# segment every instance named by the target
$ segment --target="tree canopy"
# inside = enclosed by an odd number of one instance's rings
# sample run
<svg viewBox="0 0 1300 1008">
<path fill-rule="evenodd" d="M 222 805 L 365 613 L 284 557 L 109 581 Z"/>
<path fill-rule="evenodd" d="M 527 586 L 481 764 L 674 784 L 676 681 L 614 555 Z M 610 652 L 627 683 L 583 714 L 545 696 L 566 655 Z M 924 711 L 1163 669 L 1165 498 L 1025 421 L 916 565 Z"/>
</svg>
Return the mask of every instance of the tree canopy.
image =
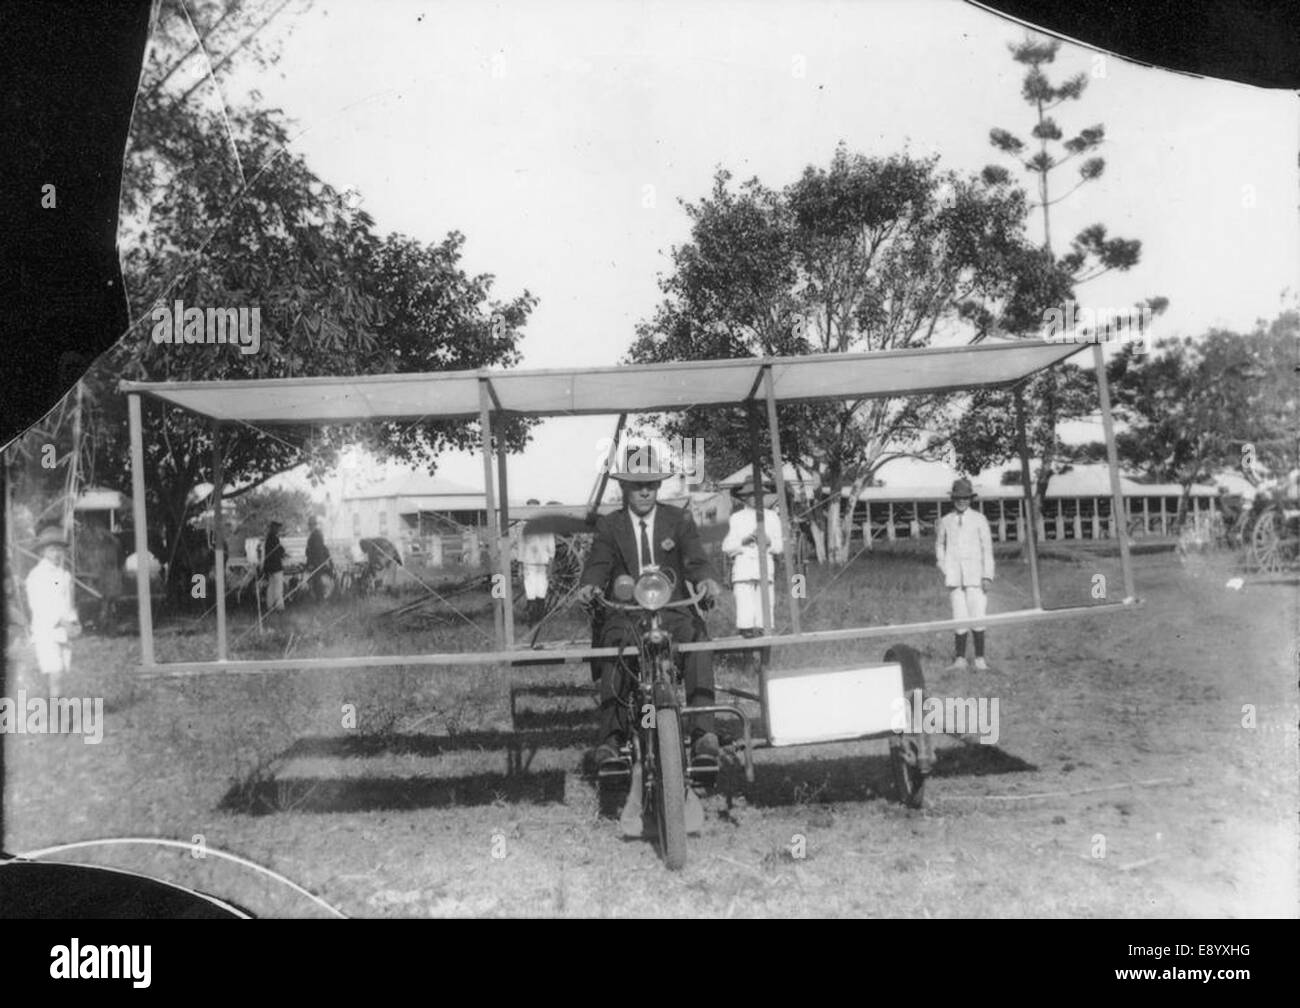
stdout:
<svg viewBox="0 0 1300 1008">
<path fill-rule="evenodd" d="M 852 154 L 841 144 L 827 167 L 809 166 L 797 180 L 778 191 L 753 178 L 735 187 L 730 172 L 718 170 L 709 196 L 683 206 L 691 224 L 690 240 L 672 250 L 672 271 L 660 281 L 665 298 L 652 317 L 641 324 L 628 360 L 638 362 L 899 349 L 922 346 L 982 324 L 1018 330 L 1041 315 L 1043 291 L 1053 286 L 1049 261 L 1023 238 L 1027 206 L 1022 191 L 939 170 L 937 159 Z M 935 453 L 927 438 L 944 405 L 936 400 L 860 400 L 832 407 L 785 404 L 779 410 L 782 444 L 787 458 L 826 487 L 851 487 L 854 497 L 891 458 Z M 749 461 L 746 410 L 688 410 L 662 422 L 668 435 L 705 438 L 707 471 L 714 479 Z M 838 493 L 808 502 L 821 520 L 825 553 L 833 560 L 845 559 L 850 531 Z"/>
<path fill-rule="evenodd" d="M 453 230 L 437 243 L 376 233 L 374 220 L 318 176 L 294 148 L 290 125 L 279 112 L 260 107 L 255 92 L 246 106 L 203 101 L 204 89 L 224 82 L 242 61 L 273 61 L 289 15 L 305 6 L 220 0 L 186 5 L 164 0 L 146 62 L 124 176 L 120 237 L 132 327 L 92 368 L 84 384 L 98 481 L 129 491 L 126 403 L 116 391 L 117 380 L 206 380 L 430 371 L 515 364 L 519 337 L 537 300 L 527 291 L 501 299 L 494 294 L 491 274 L 469 274 L 460 263 L 465 237 Z M 467 445 L 478 434 L 475 422 L 422 422 L 260 430 L 238 423 L 223 426 L 226 496 L 236 497 L 305 462 L 314 478 L 331 468 L 345 444 L 359 444 L 378 456 L 433 468 L 440 451 Z M 151 513 L 163 523 L 173 549 L 195 504 L 187 498 L 194 485 L 212 481 L 212 424 L 178 409 L 150 402 L 145 409 L 146 484 Z M 258 309 L 261 343 L 256 353 L 242 353 L 237 346 L 156 343 L 151 337 L 153 310 L 180 301 L 187 307 Z M 509 447 L 517 450 L 527 439 L 528 423 L 515 421 L 506 430 Z"/>
<path fill-rule="evenodd" d="M 1300 465 L 1300 402 L 1295 375 L 1300 361 L 1300 312 L 1291 309 L 1268 323 L 1261 321 L 1249 335 L 1216 328 L 1201 337 L 1161 340 L 1146 359 L 1127 348 L 1109 366 L 1117 413 L 1127 425 L 1117 436 L 1118 449 L 1124 464 L 1154 480 L 1179 483 L 1188 489 L 1195 482 L 1210 481 L 1219 471 L 1241 468 L 1281 475 Z"/>
</svg>

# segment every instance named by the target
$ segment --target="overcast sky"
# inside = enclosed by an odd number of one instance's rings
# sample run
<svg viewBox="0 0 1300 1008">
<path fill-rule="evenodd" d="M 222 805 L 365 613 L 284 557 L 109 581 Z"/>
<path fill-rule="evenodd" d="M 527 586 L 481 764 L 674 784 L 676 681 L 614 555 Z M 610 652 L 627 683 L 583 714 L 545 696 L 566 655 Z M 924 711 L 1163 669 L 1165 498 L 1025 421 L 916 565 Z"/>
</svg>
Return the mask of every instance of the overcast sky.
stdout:
<svg viewBox="0 0 1300 1008">
<path fill-rule="evenodd" d="M 687 219 L 676 201 L 706 194 L 717 166 L 782 187 L 810 164 L 827 165 L 838 141 L 868 155 L 938 152 L 945 167 L 972 172 L 1002 159 L 986 140 L 993 125 L 1027 136 L 1033 111 L 1018 97 L 1022 70 L 1005 48 L 1024 34 L 1017 25 L 954 0 L 710 3 L 535 2 L 422 4 L 390 0 L 319 0 L 287 39 L 277 68 L 231 86 L 254 86 L 298 126 L 295 147 L 319 175 L 337 187 L 354 185 L 379 227 L 435 243 L 453 228 L 466 234 L 465 266 L 495 274 L 501 297 L 527 288 L 541 299 L 522 340 L 523 368 L 614 364 L 660 297 L 656 284 L 671 246 L 688 238 Z M 1052 210 L 1056 246 L 1093 221 L 1144 243 L 1140 266 L 1081 287 L 1081 302 L 1118 307 L 1155 294 L 1171 299 L 1155 335 L 1202 332 L 1212 325 L 1246 328 L 1258 317 L 1275 315 L 1300 272 L 1297 97 L 1140 67 L 1066 43 L 1049 73 L 1055 82 L 1078 71 L 1090 74 L 1086 95 L 1055 113 L 1067 134 L 1098 121 L 1106 126 L 1106 175 Z M 612 419 L 548 421 L 525 456 L 511 461 L 511 497 L 583 499 L 591 486 L 591 451 L 572 449 L 610 433 Z M 480 486 L 482 469 L 476 457 L 446 457 L 438 471 L 447 478 Z"/>
</svg>

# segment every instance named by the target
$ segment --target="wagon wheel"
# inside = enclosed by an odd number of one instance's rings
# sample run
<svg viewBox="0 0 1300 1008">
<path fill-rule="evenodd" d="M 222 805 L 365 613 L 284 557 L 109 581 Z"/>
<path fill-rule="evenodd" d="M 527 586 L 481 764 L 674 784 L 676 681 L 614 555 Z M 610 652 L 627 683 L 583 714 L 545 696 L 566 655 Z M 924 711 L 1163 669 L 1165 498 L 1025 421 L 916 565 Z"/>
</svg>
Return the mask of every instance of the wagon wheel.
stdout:
<svg viewBox="0 0 1300 1008">
<path fill-rule="evenodd" d="M 1283 568 L 1284 521 L 1280 510 L 1275 507 L 1269 507 L 1262 512 L 1255 521 L 1249 536 L 1250 558 L 1254 565 L 1262 572 L 1278 572 Z"/>
<path fill-rule="evenodd" d="M 926 735 L 906 732 L 890 737 L 890 767 L 896 794 L 899 801 L 911 808 L 923 808 L 925 800 L 925 783 L 932 770 L 934 757 L 930 739 Z M 895 645 L 885 652 L 884 661 L 898 662 L 902 668 L 903 686 L 909 711 L 908 724 L 914 724 L 917 719 L 910 713 L 914 704 L 921 702 L 924 695 L 924 681 L 919 654 L 912 648 L 905 645 Z"/>
<path fill-rule="evenodd" d="M 590 545 L 591 535 L 579 533 L 573 535 L 557 536 L 555 555 L 551 563 L 546 600 L 546 614 L 550 613 L 559 608 L 577 587 Z"/>
</svg>

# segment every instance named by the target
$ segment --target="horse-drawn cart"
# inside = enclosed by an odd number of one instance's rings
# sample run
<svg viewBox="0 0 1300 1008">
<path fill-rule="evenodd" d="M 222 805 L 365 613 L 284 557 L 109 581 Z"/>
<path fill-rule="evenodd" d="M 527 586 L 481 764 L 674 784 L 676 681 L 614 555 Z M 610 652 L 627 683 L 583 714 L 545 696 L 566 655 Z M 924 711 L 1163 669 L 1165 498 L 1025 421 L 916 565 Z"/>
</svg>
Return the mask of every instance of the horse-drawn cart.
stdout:
<svg viewBox="0 0 1300 1008">
<path fill-rule="evenodd" d="M 1254 570 L 1263 573 L 1275 573 L 1295 566 L 1300 559 L 1300 501 L 1275 497 L 1256 507 L 1245 538 L 1248 565 Z"/>
</svg>

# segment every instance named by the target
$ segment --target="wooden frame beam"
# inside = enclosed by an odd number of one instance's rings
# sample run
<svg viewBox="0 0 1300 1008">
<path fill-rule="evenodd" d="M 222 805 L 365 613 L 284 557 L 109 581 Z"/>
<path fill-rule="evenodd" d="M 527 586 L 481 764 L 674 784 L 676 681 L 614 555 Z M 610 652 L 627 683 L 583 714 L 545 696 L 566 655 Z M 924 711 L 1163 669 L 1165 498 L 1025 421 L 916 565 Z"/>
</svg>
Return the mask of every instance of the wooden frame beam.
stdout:
<svg viewBox="0 0 1300 1008">
<path fill-rule="evenodd" d="M 147 667 L 155 664 L 150 583 L 151 556 L 147 542 L 147 527 L 141 397 L 134 393 L 128 396 L 129 431 L 132 473 L 132 500 L 135 552 L 137 563 L 136 581 L 142 665 Z"/>
<path fill-rule="evenodd" d="M 752 399 L 749 403 L 749 417 L 752 477 L 755 495 L 753 499 L 756 511 L 756 531 L 758 552 L 760 609 L 765 633 L 770 634 L 774 629 L 774 592 L 768 592 L 769 570 L 772 561 L 768 552 L 769 541 L 765 526 L 766 495 L 761 470 L 761 454 L 759 444 L 759 418 L 757 404 Z M 771 580 L 775 588 L 775 577 Z"/>
<path fill-rule="evenodd" d="M 498 480 L 497 495 L 498 571 L 505 587 L 505 598 L 503 602 L 504 647 L 511 648 L 514 644 L 514 622 L 512 568 L 512 544 L 509 534 L 509 517 L 506 438 L 505 429 L 507 418 L 505 414 L 496 413 L 496 447 Z"/>
<path fill-rule="evenodd" d="M 603 467 L 597 478 L 592 497 L 590 501 L 586 520 L 588 524 L 594 526 L 612 472 L 616 461 L 616 456 L 628 414 L 622 413 L 618 417 L 612 442 Z"/>
<path fill-rule="evenodd" d="M 1015 393 L 1018 455 L 1020 459 L 1023 492 L 1025 501 L 1028 553 L 1030 568 L 1032 597 L 1035 607 L 1041 608 L 1042 602 L 1037 550 L 1037 525 L 1036 504 L 1030 470 L 1029 454 L 1027 445 L 1025 407 L 1022 387 L 1017 387 Z"/>
<path fill-rule="evenodd" d="M 485 378 L 480 378 L 479 387 L 481 442 L 485 491 L 485 508 L 488 525 L 492 532 L 490 543 L 490 566 L 495 572 L 500 570 L 500 555 L 499 529 L 494 518 L 497 514 L 493 469 L 493 454 L 491 414 L 491 393 L 490 382 Z M 494 641 L 498 647 L 502 646 L 505 637 L 504 620 L 504 608 L 510 602 L 511 586 L 507 583 L 505 587 L 506 600 L 497 599 L 493 591 Z"/>
<path fill-rule="evenodd" d="M 790 558 L 793 550 L 793 539 L 791 535 L 789 510 L 783 471 L 784 467 L 773 378 L 770 365 L 765 365 L 763 370 L 768 422 L 778 506 L 784 540 L 786 544 L 783 556 L 783 566 L 787 576 L 784 594 L 788 600 L 792 633 L 798 635 L 802 632 L 798 600 L 793 591 L 794 569 Z"/>
<path fill-rule="evenodd" d="M 213 511 L 213 522 L 212 526 L 214 557 L 214 572 L 216 599 L 216 623 L 217 661 L 228 661 L 227 620 L 225 582 L 225 542 L 222 509 L 222 493 L 224 477 L 224 461 L 221 441 L 222 425 L 218 420 L 212 425 L 213 449 L 213 490 L 211 496 Z"/>
<path fill-rule="evenodd" d="M 1112 508 L 1118 515 L 1126 515 L 1125 505 L 1119 471 L 1110 396 L 1103 352 L 1101 342 L 1093 343 L 1093 354 L 1104 434 L 1112 496 Z M 1125 602 L 1135 598 L 1136 594 L 1130 554 L 1126 519 L 1118 524 L 1118 538 Z"/>
</svg>

